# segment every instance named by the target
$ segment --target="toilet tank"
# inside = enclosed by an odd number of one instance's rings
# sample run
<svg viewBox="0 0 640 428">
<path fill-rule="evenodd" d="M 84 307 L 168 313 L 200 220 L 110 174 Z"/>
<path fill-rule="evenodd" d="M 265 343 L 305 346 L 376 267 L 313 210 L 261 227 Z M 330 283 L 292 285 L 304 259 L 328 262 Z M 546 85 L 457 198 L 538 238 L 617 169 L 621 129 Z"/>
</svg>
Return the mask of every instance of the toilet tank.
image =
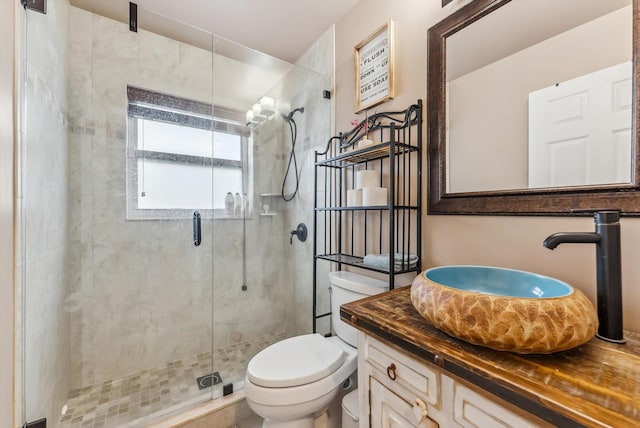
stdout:
<svg viewBox="0 0 640 428">
<path fill-rule="evenodd" d="M 331 289 L 331 318 L 333 329 L 336 335 L 346 342 L 355 347 L 357 346 L 357 330 L 340 320 L 340 305 L 380 293 L 388 290 L 389 286 L 387 282 L 351 272 L 341 271 L 329 272 L 329 282 Z"/>
</svg>

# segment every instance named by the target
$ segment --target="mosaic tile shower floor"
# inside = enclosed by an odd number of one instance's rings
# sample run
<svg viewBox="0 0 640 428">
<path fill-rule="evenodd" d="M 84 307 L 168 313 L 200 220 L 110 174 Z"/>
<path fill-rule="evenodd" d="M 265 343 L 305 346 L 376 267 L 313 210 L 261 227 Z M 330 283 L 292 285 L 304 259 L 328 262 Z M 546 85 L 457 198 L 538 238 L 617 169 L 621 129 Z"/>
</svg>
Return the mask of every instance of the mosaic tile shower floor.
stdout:
<svg viewBox="0 0 640 428">
<path fill-rule="evenodd" d="M 193 357 L 171 362 L 163 366 L 145 370 L 136 374 L 71 391 L 67 403 L 67 413 L 60 418 L 59 428 L 79 428 L 128 427 L 145 426 L 137 420 L 149 420 L 154 414 L 163 415 L 167 410 L 185 403 L 205 401 L 211 396 L 218 397 L 222 395 L 222 386 L 230 381 L 237 382 L 244 379 L 247 364 L 254 355 L 269 345 L 285 338 L 285 333 L 264 335 L 249 341 L 245 341 L 215 350 L 213 356 L 214 364 L 212 368 L 212 353 L 204 353 Z M 197 387 L 196 378 L 211 373 L 212 369 L 221 375 L 223 382 L 212 387 L 201 390 Z"/>
</svg>

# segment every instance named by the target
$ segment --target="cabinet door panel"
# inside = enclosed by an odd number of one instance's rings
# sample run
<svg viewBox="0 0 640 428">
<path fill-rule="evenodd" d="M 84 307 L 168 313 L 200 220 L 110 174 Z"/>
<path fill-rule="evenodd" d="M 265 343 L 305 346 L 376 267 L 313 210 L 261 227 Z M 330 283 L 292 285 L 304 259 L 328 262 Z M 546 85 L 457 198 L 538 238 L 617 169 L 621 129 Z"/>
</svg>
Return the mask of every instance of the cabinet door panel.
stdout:
<svg viewBox="0 0 640 428">
<path fill-rule="evenodd" d="M 414 410 L 414 405 L 394 393 L 378 382 L 375 378 L 371 378 L 371 428 L 438 428 L 438 424 L 426 416 L 419 420 Z"/>
</svg>

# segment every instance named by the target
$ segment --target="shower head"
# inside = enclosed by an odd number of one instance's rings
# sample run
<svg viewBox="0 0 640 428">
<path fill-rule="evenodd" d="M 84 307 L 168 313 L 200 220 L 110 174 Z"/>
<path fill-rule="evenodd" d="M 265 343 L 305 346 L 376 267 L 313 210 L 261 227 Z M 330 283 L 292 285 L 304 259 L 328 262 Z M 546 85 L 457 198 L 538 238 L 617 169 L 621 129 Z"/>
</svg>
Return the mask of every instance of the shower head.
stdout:
<svg viewBox="0 0 640 428">
<path fill-rule="evenodd" d="M 297 112 L 304 113 L 304 107 L 300 107 L 293 110 L 287 115 L 285 116 L 283 113 L 282 117 L 288 122 L 290 122 L 293 118 L 294 114 Z"/>
</svg>

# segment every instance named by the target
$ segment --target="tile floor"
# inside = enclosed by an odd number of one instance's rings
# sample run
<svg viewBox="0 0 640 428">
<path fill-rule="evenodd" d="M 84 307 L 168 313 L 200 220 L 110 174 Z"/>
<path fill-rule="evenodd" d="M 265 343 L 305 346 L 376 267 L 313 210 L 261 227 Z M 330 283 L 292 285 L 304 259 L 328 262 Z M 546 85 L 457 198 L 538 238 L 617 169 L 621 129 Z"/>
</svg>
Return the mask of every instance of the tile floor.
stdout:
<svg viewBox="0 0 640 428">
<path fill-rule="evenodd" d="M 143 421 L 152 420 L 154 415 L 162 416 L 184 404 L 201 402 L 222 395 L 222 386 L 230 382 L 242 385 L 248 361 L 260 350 L 286 337 L 284 333 L 266 335 L 215 350 L 213 354 L 213 368 L 211 353 L 204 353 L 193 357 L 171 362 L 161 367 L 152 368 L 126 377 L 74 390 L 70 393 L 67 403 L 67 413 L 61 417 L 58 427 L 63 428 L 137 427 L 146 425 Z M 221 375 L 223 382 L 207 389 L 199 390 L 195 378 L 211 373 L 212 369 Z"/>
</svg>

